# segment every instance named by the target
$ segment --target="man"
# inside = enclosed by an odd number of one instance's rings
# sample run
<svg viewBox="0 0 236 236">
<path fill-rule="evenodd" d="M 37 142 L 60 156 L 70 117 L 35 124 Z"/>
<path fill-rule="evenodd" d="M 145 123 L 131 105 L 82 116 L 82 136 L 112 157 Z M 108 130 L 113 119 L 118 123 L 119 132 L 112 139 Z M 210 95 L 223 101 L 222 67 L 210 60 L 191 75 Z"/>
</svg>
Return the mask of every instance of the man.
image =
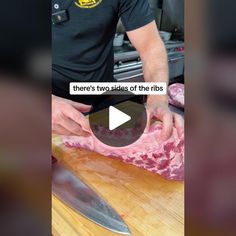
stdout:
<svg viewBox="0 0 236 236">
<path fill-rule="evenodd" d="M 89 112 L 94 101 L 91 97 L 77 97 L 69 95 L 69 82 L 113 82 L 113 76 L 114 57 L 113 48 L 113 40 L 116 30 L 117 23 L 120 17 L 125 28 L 130 41 L 139 53 L 143 63 L 144 79 L 148 82 L 164 82 L 168 83 L 168 67 L 167 56 L 164 45 L 160 37 L 151 11 L 147 0 L 77 0 L 75 3 L 74 0 L 68 9 L 69 16 L 68 20 L 60 24 L 53 24 L 53 86 L 52 107 L 52 129 L 54 133 L 68 135 L 86 135 L 90 130 L 88 121 L 82 113 Z M 153 95 L 148 97 L 147 104 L 147 108 L 149 116 L 149 124 L 152 117 L 155 117 L 163 122 L 163 127 L 162 136 L 163 140 L 167 139 L 171 134 L 174 125 L 181 136 L 183 132 L 183 121 L 180 116 L 171 112 L 168 107 L 168 99 L 167 95 Z M 53 4 L 54 12 L 60 9 L 60 4 L 65 0 L 53 0 Z"/>
</svg>

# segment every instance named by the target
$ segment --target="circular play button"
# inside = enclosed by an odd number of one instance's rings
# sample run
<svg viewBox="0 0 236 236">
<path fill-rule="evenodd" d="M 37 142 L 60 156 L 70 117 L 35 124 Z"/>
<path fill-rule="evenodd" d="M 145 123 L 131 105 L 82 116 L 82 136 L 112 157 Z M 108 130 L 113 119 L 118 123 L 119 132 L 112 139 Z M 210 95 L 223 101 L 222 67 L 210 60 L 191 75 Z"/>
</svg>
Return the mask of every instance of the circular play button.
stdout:
<svg viewBox="0 0 236 236">
<path fill-rule="evenodd" d="M 93 113 L 89 115 L 90 126 L 95 136 L 103 143 L 109 146 L 118 147 L 122 147 L 127 146 L 135 142 L 140 138 L 144 131 L 146 127 L 147 119 L 147 114 L 145 106 L 136 102 L 130 100 L 126 100 L 127 94 L 119 95 L 117 96 L 124 98 L 117 104 L 113 104 L 117 97 L 115 94 L 108 98 L 108 101 L 114 101 L 110 104 L 108 102 L 106 108 L 100 110 Z M 130 94 L 127 95 L 130 97 Z"/>
<path fill-rule="evenodd" d="M 109 106 L 109 130 L 111 131 L 119 127 L 132 119 L 131 116 L 130 116 L 118 109 L 113 106 Z"/>
</svg>

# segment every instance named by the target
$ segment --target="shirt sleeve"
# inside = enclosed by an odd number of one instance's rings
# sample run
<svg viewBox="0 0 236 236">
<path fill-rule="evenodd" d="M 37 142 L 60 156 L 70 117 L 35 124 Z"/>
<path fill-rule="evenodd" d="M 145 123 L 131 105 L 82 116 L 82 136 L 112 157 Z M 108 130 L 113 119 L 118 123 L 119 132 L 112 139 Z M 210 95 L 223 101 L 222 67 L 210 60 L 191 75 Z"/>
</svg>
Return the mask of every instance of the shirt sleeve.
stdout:
<svg viewBox="0 0 236 236">
<path fill-rule="evenodd" d="M 154 16 L 152 10 L 151 10 L 149 5 L 148 0 L 120 0 L 119 16 L 126 30 L 127 31 L 131 31 L 146 25 L 154 20 Z"/>
</svg>

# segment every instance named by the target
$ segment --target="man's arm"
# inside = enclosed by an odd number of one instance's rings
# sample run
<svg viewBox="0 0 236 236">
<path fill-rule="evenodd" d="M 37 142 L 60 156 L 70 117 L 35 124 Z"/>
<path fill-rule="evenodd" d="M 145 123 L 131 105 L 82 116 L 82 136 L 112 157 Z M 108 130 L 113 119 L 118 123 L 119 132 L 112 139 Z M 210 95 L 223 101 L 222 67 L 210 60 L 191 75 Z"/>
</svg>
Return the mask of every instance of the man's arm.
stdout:
<svg viewBox="0 0 236 236">
<path fill-rule="evenodd" d="M 169 79 L 168 72 L 168 68 L 167 55 L 164 44 L 160 36 L 154 21 L 144 26 L 135 30 L 127 32 L 127 34 L 132 44 L 138 51 L 142 60 L 145 80 L 147 82 L 164 82 L 168 83 Z"/>
<path fill-rule="evenodd" d="M 161 38 L 157 29 L 155 21 L 154 21 L 138 29 L 132 31 L 126 32 L 132 44 L 137 50 L 139 53 L 143 63 L 144 78 L 146 82 L 166 82 L 168 86 L 169 79 L 168 66 L 167 55 L 164 44 Z M 179 115 L 171 113 L 168 107 L 168 95 L 153 95 L 148 97 L 147 105 L 148 109 L 150 118 L 149 122 L 151 122 L 151 118 L 154 116 L 162 121 L 163 121 L 163 130 L 162 135 L 163 139 L 167 139 L 171 134 L 173 125 L 177 128 L 180 135 L 182 135 L 183 131 L 183 120 Z"/>
</svg>

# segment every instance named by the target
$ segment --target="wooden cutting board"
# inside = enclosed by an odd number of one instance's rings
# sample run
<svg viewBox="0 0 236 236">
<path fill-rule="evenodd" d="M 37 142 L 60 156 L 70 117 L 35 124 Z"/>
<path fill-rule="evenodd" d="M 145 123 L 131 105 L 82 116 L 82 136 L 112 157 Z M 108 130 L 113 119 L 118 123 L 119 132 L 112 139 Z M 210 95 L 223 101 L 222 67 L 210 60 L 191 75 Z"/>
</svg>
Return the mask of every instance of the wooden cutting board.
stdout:
<svg viewBox="0 0 236 236">
<path fill-rule="evenodd" d="M 90 152 L 73 148 L 68 148 L 64 146 L 59 136 L 53 136 L 52 145 L 52 153 L 60 162 L 70 169 L 73 173 L 77 175 L 92 188 L 116 210 L 126 223 L 130 229 L 133 236 L 180 236 L 184 235 L 184 182 L 168 181 L 157 175 L 131 165 L 125 164 L 119 161 Z M 113 233 L 91 222 L 64 204 L 54 196 L 52 196 L 52 232 L 54 236 L 116 236 L 120 234 Z"/>
</svg>

